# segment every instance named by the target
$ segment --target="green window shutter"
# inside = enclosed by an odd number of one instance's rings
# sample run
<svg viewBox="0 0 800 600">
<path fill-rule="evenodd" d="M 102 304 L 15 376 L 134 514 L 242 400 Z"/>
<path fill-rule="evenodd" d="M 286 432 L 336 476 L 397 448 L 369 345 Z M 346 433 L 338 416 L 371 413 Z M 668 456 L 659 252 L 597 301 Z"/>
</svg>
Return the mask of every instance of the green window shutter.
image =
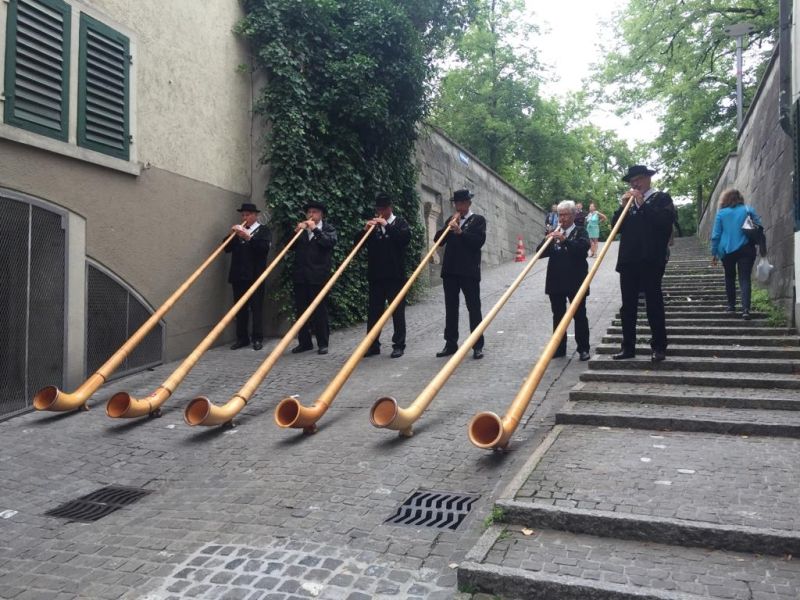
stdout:
<svg viewBox="0 0 800 600">
<path fill-rule="evenodd" d="M 70 7 L 61 0 L 10 0 L 7 20 L 4 122 L 61 140 L 68 140 L 69 57 L 70 39 Z"/>
<path fill-rule="evenodd" d="M 128 38 L 82 12 L 80 21 L 78 108 L 78 145 L 126 160 L 129 158 L 129 90 L 130 46 Z"/>
</svg>

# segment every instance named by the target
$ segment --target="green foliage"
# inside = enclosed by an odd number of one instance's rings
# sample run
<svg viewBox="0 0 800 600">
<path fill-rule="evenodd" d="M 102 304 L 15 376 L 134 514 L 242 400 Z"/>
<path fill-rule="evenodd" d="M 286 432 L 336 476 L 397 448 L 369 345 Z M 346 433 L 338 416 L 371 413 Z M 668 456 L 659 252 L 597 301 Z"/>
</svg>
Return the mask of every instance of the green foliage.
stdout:
<svg viewBox="0 0 800 600">
<path fill-rule="evenodd" d="M 678 219 L 680 230 L 683 236 L 691 236 L 696 234 L 697 230 L 697 208 L 695 202 L 677 207 Z"/>
<path fill-rule="evenodd" d="M 773 303 L 767 290 L 763 288 L 753 285 L 751 293 L 751 311 L 766 313 L 768 322 L 771 327 L 783 327 L 787 325 L 787 318 L 783 311 Z"/>
<path fill-rule="evenodd" d="M 504 515 L 503 509 L 497 506 L 493 506 L 491 513 L 486 517 L 483 523 L 485 529 L 498 522 L 502 522 Z"/>
<path fill-rule="evenodd" d="M 756 30 L 745 38 L 746 47 L 743 77 L 745 88 L 744 107 L 748 106 L 773 47 L 776 35 L 778 3 L 771 0 L 685 0 L 667 3 L 656 0 L 630 0 L 626 8 L 615 16 L 612 32 L 604 38 L 611 41 L 604 63 L 596 74 L 602 97 L 618 104 L 620 115 L 642 107 L 650 110 L 661 108 L 663 112 L 661 133 L 650 148 L 658 154 L 664 184 L 677 196 L 696 196 L 698 188 L 709 193 L 727 154 L 736 148 L 736 106 L 735 41 L 724 32 L 724 26 L 744 21 L 754 24 Z"/>
<path fill-rule="evenodd" d="M 372 200 L 377 192 L 385 191 L 394 197 L 396 212 L 408 220 L 414 233 L 408 264 L 416 264 L 423 242 L 422 227 L 419 222 L 413 156 L 417 124 L 427 112 L 426 83 L 432 73 L 432 53 L 451 32 L 458 30 L 472 0 L 441 0 L 437 2 L 378 0 L 245 0 L 246 17 L 237 25 L 237 32 L 251 44 L 255 66 L 266 74 L 267 82 L 253 109 L 268 122 L 261 161 L 270 167 L 270 181 L 265 195 L 274 230 L 284 232 L 287 241 L 296 223 L 303 217 L 302 206 L 311 199 L 326 202 L 329 220 L 337 229 L 340 240 L 334 252 L 334 263 L 338 265 L 351 250 L 367 216 L 371 216 Z M 366 266 L 361 256 L 338 281 L 329 299 L 333 325 L 349 324 L 364 318 L 366 300 Z M 287 276 L 278 295 L 287 310 L 289 281 Z"/>
<path fill-rule="evenodd" d="M 519 0 L 483 0 L 472 23 L 457 44 L 453 66 L 442 79 L 432 118 L 435 123 L 540 206 L 548 208 L 552 202 L 567 198 L 599 202 L 601 212 L 613 211 L 612 203 L 622 188 L 620 175 L 631 161 L 631 153 L 626 144 L 612 133 L 587 124 L 591 108 L 584 94 L 577 94 L 562 102 L 542 97 L 540 91 L 546 83 L 537 56 L 526 43 L 539 32 L 525 12 L 524 3 Z"/>
</svg>

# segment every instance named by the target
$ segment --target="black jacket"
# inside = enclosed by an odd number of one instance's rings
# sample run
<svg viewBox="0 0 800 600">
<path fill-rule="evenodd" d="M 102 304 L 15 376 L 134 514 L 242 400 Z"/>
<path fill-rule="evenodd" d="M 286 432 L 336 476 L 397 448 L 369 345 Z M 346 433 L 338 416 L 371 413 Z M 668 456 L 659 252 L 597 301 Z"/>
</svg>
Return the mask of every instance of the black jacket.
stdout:
<svg viewBox="0 0 800 600">
<path fill-rule="evenodd" d="M 464 223 L 461 235 L 450 232 L 443 242 L 445 249 L 441 273 L 441 277 L 458 276 L 480 280 L 481 275 L 480 271 L 481 249 L 485 242 L 486 236 L 486 221 L 484 217 L 473 213 Z M 448 227 L 449 219 L 448 223 L 434 235 L 434 241 L 438 240 Z"/>
<path fill-rule="evenodd" d="M 570 295 L 576 293 L 588 274 L 588 267 L 587 256 L 590 246 L 590 241 L 585 228 L 576 225 L 564 242 L 559 243 L 552 241 L 541 256 L 549 258 L 547 267 L 545 289 L 546 294 Z M 545 238 L 537 247 L 537 252 L 544 243 Z"/>
<path fill-rule="evenodd" d="M 371 233 L 366 243 L 368 251 L 368 281 L 393 280 L 405 280 L 405 258 L 406 250 L 411 238 L 411 231 L 407 222 L 401 217 L 395 215 L 394 223 L 385 225 L 385 233 L 378 225 Z"/>
<path fill-rule="evenodd" d="M 675 215 L 674 206 L 671 196 L 664 192 L 657 191 L 649 197 L 638 210 L 634 204 L 625 218 L 620 229 L 620 244 L 616 269 L 619 273 L 627 265 L 650 264 L 661 268 L 666 260 L 666 253 Z M 613 228 L 619 218 L 624 206 L 622 204 L 614 213 L 611 223 Z"/>
<path fill-rule="evenodd" d="M 294 247 L 295 257 L 293 276 L 293 282 L 317 285 L 325 284 L 331 273 L 333 249 L 337 240 L 335 228 L 324 220 L 321 230 L 314 229 L 310 240 L 306 231 L 299 237 Z"/>
<path fill-rule="evenodd" d="M 263 223 L 257 229 L 250 240 L 246 241 L 236 235 L 226 246 L 224 252 L 232 254 L 231 264 L 229 272 L 228 282 L 254 282 L 267 267 L 267 258 L 271 241 L 271 235 L 269 230 Z"/>
</svg>

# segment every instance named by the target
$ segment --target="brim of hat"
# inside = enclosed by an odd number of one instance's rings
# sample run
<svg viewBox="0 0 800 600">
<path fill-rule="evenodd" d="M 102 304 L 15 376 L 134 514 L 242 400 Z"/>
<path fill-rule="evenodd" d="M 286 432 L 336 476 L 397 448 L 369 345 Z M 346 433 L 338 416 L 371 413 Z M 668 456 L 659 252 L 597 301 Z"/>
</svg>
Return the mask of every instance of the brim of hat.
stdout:
<svg viewBox="0 0 800 600">
<path fill-rule="evenodd" d="M 628 182 L 634 177 L 640 176 L 643 175 L 651 176 L 657 173 L 657 171 L 648 169 L 644 173 L 640 173 L 631 175 L 627 175 L 623 176 L 622 181 L 624 182 Z"/>
<path fill-rule="evenodd" d="M 250 210 L 252 209 L 245 209 L 239 208 L 241 209 L 237 209 L 237 212 L 252 212 L 259 213 L 262 212 L 258 209 Z"/>
</svg>

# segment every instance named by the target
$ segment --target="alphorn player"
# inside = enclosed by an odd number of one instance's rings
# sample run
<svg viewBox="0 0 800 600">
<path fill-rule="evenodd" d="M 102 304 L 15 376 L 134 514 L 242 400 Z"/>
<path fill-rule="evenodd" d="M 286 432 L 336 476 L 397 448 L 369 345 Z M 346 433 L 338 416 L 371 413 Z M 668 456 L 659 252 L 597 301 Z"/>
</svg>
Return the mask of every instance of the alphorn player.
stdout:
<svg viewBox="0 0 800 600">
<path fill-rule="evenodd" d="M 675 213 L 671 195 L 651 188 L 651 176 L 657 172 L 643 165 L 632 165 L 622 179 L 630 185 L 630 189 L 621 196 L 620 206 L 612 217 L 612 226 L 616 224 L 626 203 L 633 197 L 633 203 L 619 231 L 620 241 L 616 270 L 620 275 L 620 284 L 622 300 L 621 317 L 623 336 L 621 351 L 611 357 L 615 360 L 632 359 L 636 353 L 636 330 L 639 292 L 644 292 L 648 322 L 651 330 L 651 360 L 657 363 L 666 358 L 667 340 L 662 284 L 667 249 Z"/>
<path fill-rule="evenodd" d="M 584 227 L 577 225 L 576 221 L 577 207 L 573 201 L 565 200 L 557 205 L 559 226 L 547 235 L 537 248 L 541 248 L 547 238 L 553 239 L 541 256 L 548 258 L 545 286 L 545 293 L 549 296 L 553 318 L 553 331 L 557 328 L 567 310 L 567 301 L 572 303 L 588 272 L 587 256 L 590 246 L 588 234 Z M 580 361 L 585 361 L 590 359 L 589 328 L 584 296 L 574 316 L 575 340 Z M 561 339 L 553 357 L 557 358 L 566 356 L 567 339 L 565 334 Z"/>
<path fill-rule="evenodd" d="M 295 256 L 293 276 L 295 305 L 297 318 L 305 311 L 319 293 L 331 274 L 333 249 L 337 240 L 335 228 L 322 218 L 327 216 L 325 204 L 311 200 L 305 205 L 306 219 L 297 224 L 295 231 L 305 230 L 306 235 L 301 235 L 295 245 Z M 290 351 L 296 354 L 313 349 L 312 330 L 317 342 L 318 354 L 328 354 L 329 334 L 329 326 L 326 299 L 322 300 L 306 324 L 298 333 L 298 345 Z"/>
<path fill-rule="evenodd" d="M 456 212 L 446 225 L 435 234 L 434 241 L 438 240 L 449 227 L 450 231 L 443 243 L 445 247 L 441 273 L 445 303 L 445 327 L 444 331 L 445 347 L 435 355 L 442 358 L 453 354 L 458 350 L 459 293 L 463 292 L 469 317 L 470 331 L 474 330 L 482 320 L 480 299 L 481 257 L 481 250 L 486 238 L 486 218 L 471 211 L 473 193 L 466 189 L 455 190 L 452 200 Z M 484 338 L 482 335 L 473 347 L 473 359 L 483 359 Z"/>
<path fill-rule="evenodd" d="M 374 224 L 375 228 L 366 243 L 368 258 L 368 269 L 367 274 L 368 284 L 367 329 L 369 332 L 382 314 L 387 304 L 392 302 L 407 280 L 405 273 L 405 256 L 411 237 L 410 225 L 401 217 L 394 214 L 391 197 L 383 192 L 377 195 L 374 202 L 375 217 L 367 221 L 364 226 L 364 232 Z M 393 313 L 393 333 L 391 359 L 403 356 L 406 343 L 405 298 Z M 379 336 L 365 354 L 366 358 L 380 353 Z"/>
<path fill-rule="evenodd" d="M 239 300 L 266 268 L 271 237 L 269 229 L 258 221 L 259 209 L 253 203 L 243 203 L 237 211 L 241 214 L 243 222 L 232 226 L 231 231 L 237 234 L 226 246 L 224 251 L 232 255 L 228 281 L 232 286 L 235 304 Z M 264 284 L 262 283 L 238 312 L 236 316 L 236 341 L 230 348 L 234 350 L 250 345 L 251 341 L 254 350 L 262 349 L 263 333 L 263 310 Z M 252 316 L 252 336 L 248 332 L 248 323 Z"/>
</svg>

